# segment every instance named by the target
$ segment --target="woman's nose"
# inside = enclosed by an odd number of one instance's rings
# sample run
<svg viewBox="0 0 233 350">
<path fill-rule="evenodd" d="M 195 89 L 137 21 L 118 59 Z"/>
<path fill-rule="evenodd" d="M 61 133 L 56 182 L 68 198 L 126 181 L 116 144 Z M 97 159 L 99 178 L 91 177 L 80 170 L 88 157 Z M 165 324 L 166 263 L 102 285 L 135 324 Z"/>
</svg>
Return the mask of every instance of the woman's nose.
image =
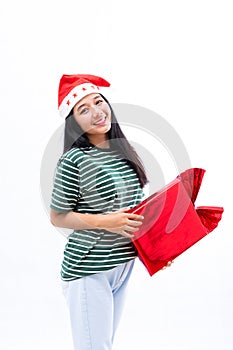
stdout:
<svg viewBox="0 0 233 350">
<path fill-rule="evenodd" d="M 96 116 L 101 115 L 103 113 L 101 109 L 97 106 L 93 106 L 92 108 L 93 112 L 93 115 Z"/>
</svg>

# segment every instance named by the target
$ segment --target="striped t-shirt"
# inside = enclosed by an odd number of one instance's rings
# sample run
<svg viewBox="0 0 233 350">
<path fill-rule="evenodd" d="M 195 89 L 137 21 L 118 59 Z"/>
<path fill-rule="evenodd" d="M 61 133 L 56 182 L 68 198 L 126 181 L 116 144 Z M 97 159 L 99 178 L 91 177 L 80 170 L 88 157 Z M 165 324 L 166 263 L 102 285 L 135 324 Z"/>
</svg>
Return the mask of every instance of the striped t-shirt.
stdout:
<svg viewBox="0 0 233 350">
<path fill-rule="evenodd" d="M 142 201 L 143 193 L 136 173 L 130 165 L 119 155 L 117 151 L 110 149 L 103 149 L 95 147 L 84 148 L 86 149 L 73 148 L 62 156 L 59 161 L 55 172 L 52 196 L 50 207 L 55 210 L 61 212 L 65 212 L 72 211 L 89 214 L 100 214 L 112 212 L 124 208 L 131 208 Z M 67 243 L 65 247 L 61 270 L 61 278 L 66 281 L 72 280 L 113 268 L 136 257 L 137 253 L 130 239 L 103 229 L 90 229 L 86 230 L 75 230 L 69 235 Z"/>
</svg>

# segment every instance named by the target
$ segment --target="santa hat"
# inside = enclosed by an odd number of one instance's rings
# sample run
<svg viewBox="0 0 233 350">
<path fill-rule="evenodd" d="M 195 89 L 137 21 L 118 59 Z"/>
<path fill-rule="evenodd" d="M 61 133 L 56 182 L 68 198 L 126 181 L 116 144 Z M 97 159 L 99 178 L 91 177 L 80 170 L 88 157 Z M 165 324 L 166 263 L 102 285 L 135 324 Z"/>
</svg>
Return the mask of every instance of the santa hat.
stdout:
<svg viewBox="0 0 233 350">
<path fill-rule="evenodd" d="M 63 75 L 60 80 L 59 88 L 58 93 L 58 109 L 60 114 L 64 119 L 68 116 L 70 112 L 77 102 L 87 95 L 94 93 L 100 93 L 100 87 L 109 87 L 110 83 L 100 77 L 92 75 L 80 74 L 75 75 Z"/>
</svg>

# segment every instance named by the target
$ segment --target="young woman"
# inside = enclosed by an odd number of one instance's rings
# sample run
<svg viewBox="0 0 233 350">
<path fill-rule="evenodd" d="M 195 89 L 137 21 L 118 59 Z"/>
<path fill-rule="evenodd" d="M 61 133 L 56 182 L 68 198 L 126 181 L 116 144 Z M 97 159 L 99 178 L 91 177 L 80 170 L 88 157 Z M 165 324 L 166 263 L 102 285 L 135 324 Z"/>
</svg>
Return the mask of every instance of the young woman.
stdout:
<svg viewBox="0 0 233 350">
<path fill-rule="evenodd" d="M 51 221 L 54 226 L 73 229 L 64 250 L 64 256 L 61 269 L 61 275 L 64 293 L 69 308 L 74 346 L 75 350 L 108 350 L 112 349 L 113 340 L 122 312 L 127 284 L 130 276 L 137 253 L 131 240 L 143 221 L 141 216 L 127 213 L 126 209 L 133 207 L 142 200 L 143 193 L 142 188 L 146 184 L 147 179 L 142 163 L 122 132 L 110 105 L 104 96 L 100 94 L 99 87 L 111 85 L 100 77 L 89 75 L 63 75 L 59 87 L 59 111 L 65 119 L 64 152 L 58 163 L 54 178 L 54 184 L 51 202 Z"/>
</svg>

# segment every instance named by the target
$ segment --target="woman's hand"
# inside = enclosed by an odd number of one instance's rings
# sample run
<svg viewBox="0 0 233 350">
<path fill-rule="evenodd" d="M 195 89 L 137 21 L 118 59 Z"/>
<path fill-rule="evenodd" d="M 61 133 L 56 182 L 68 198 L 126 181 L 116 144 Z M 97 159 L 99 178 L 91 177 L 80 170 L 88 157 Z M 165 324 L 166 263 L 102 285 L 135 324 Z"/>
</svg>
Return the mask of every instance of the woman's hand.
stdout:
<svg viewBox="0 0 233 350">
<path fill-rule="evenodd" d="M 133 238 L 134 236 L 134 232 L 138 231 L 141 225 L 144 218 L 145 217 L 135 214 L 127 213 L 126 210 L 128 209 L 123 209 L 119 211 L 106 214 L 99 217 L 99 223 L 98 225 L 99 227 L 114 233 L 116 233 L 128 238 Z"/>
</svg>

